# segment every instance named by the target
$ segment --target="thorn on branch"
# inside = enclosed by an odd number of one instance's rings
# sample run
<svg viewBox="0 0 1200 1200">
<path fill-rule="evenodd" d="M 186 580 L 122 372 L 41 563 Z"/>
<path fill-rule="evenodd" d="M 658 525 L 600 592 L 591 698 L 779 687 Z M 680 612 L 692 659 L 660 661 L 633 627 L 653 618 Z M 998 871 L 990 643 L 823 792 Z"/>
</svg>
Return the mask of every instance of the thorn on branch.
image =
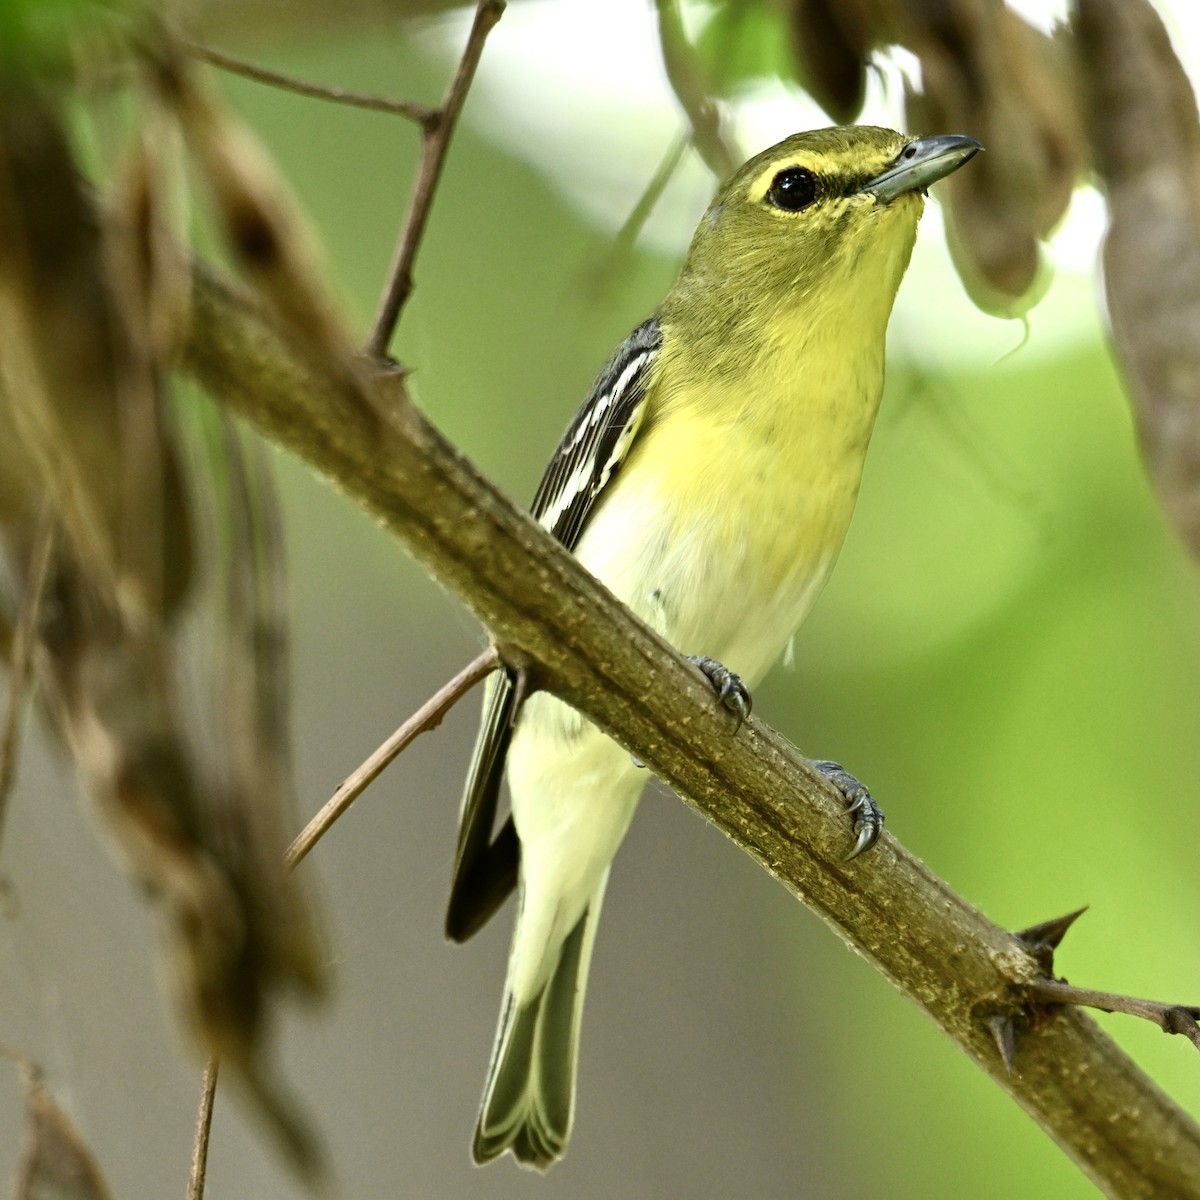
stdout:
<svg viewBox="0 0 1200 1200">
<path fill-rule="evenodd" d="M 1022 942 L 1038 963 L 1044 974 L 1048 976 L 1053 975 L 1053 957 L 1054 953 L 1073 924 L 1087 909 L 1087 905 L 1062 916 L 1045 921 L 1015 932 L 1014 936 Z"/>
<path fill-rule="evenodd" d="M 1008 1074 L 1012 1075 L 1015 1050 L 1015 1028 L 1013 1016 L 999 1013 L 994 1013 L 988 1017 L 986 1022 L 991 1032 L 1002 1060 Z"/>
<path fill-rule="evenodd" d="M 1053 978 L 1053 955 L 1068 930 L 1086 910 L 1086 906 L 1064 915 L 1014 933 L 1036 961 L 1044 975 L 1018 985 L 1023 1007 L 1032 1019 L 1052 1016 L 1055 1010 L 1066 1005 L 1095 1008 L 1102 1011 L 1129 1015 L 1152 1021 L 1164 1032 L 1183 1035 L 1200 1051 L 1200 1007 L 1165 1003 L 1072 986 L 1065 981 Z M 1014 1045 L 1015 1013 L 997 1013 L 989 1014 L 985 1020 L 1007 1069 L 1011 1075 Z"/>
</svg>

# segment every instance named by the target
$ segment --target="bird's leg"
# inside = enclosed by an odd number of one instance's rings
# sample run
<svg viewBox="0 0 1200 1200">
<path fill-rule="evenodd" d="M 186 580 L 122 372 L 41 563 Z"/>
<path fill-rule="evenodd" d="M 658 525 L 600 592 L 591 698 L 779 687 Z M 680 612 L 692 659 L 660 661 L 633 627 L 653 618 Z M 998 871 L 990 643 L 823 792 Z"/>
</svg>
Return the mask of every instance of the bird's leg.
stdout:
<svg viewBox="0 0 1200 1200">
<path fill-rule="evenodd" d="M 736 716 L 735 733 L 752 711 L 752 699 L 750 693 L 738 675 L 730 671 L 720 661 L 704 656 L 688 656 L 690 662 L 697 666 L 710 682 L 724 707 Z"/>
<path fill-rule="evenodd" d="M 857 837 L 856 844 L 847 856 L 848 861 L 874 846 L 882 832 L 884 824 L 884 815 L 866 787 L 838 763 L 826 760 L 810 760 L 810 765 L 826 778 L 846 799 L 849 813 L 853 815 L 853 830 Z"/>
<path fill-rule="evenodd" d="M 752 707 L 752 699 L 750 693 L 738 675 L 730 671 L 717 660 L 704 656 L 695 655 L 687 657 L 689 661 L 696 665 L 709 681 L 716 692 L 723 706 L 735 715 L 736 721 L 734 728 L 735 733 L 750 714 Z M 645 764 L 631 754 L 631 760 L 635 767 L 643 768 Z"/>
</svg>

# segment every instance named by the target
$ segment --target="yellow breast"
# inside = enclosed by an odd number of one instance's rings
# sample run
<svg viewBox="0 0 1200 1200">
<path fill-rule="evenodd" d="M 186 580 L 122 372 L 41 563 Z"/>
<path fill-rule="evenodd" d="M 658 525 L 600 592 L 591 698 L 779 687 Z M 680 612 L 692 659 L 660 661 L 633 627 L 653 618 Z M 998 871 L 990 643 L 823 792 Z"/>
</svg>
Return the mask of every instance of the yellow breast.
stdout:
<svg viewBox="0 0 1200 1200">
<path fill-rule="evenodd" d="M 882 385 L 882 342 L 876 355 L 858 354 L 850 365 L 823 371 L 815 366 L 826 356 L 810 353 L 799 363 L 789 355 L 773 355 L 773 368 L 750 373 L 756 390 L 731 393 L 707 385 L 697 394 L 672 393 L 661 397 L 611 489 L 592 518 L 576 552 L 584 563 L 636 612 L 685 653 L 711 655 L 754 682 L 774 662 L 810 608 L 836 559 L 850 519 Z"/>
</svg>

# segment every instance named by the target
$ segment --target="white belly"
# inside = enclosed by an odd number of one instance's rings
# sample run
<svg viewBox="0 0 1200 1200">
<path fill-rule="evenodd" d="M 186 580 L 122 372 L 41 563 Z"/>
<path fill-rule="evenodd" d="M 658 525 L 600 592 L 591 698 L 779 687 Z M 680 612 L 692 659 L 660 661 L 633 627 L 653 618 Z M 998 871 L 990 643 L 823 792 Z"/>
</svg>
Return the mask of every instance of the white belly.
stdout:
<svg viewBox="0 0 1200 1200">
<path fill-rule="evenodd" d="M 784 511 L 708 502 L 713 491 L 703 480 L 662 479 L 645 469 L 646 456 L 634 455 L 624 466 L 618 485 L 593 515 L 577 548 L 578 558 L 630 608 L 684 653 L 715 657 L 753 686 L 780 654 L 816 598 L 835 560 L 857 491 L 858 467 L 839 477 L 824 476 L 807 490 L 799 480 L 782 489 L 767 487 L 763 493 L 783 498 Z M 573 710 L 543 692 L 525 704 L 507 759 L 513 816 L 522 845 L 523 906 L 510 977 L 518 1003 L 537 995 L 562 943 L 600 888 L 630 821 L 647 777 L 629 755 Z M 764 487 L 753 444 L 731 455 L 751 486 Z M 782 469 L 776 449 L 760 446 L 763 469 Z M 715 432 L 729 448 L 729 431 Z"/>
<path fill-rule="evenodd" d="M 721 496 L 706 497 L 703 480 L 681 496 L 676 477 L 664 480 L 633 461 L 620 486 L 592 518 L 576 551 L 579 559 L 629 607 L 684 654 L 714 657 L 753 687 L 779 657 L 823 588 L 839 551 L 853 507 L 860 474 L 857 463 L 840 478 L 824 477 L 816 486 L 796 480 L 781 488 L 763 488 L 762 472 L 754 470 L 754 457 L 744 451 L 734 457 L 747 477 L 747 485 L 777 498 L 776 508 L 722 503 Z M 771 471 L 781 470 L 777 455 L 767 446 L 760 453 Z"/>
</svg>

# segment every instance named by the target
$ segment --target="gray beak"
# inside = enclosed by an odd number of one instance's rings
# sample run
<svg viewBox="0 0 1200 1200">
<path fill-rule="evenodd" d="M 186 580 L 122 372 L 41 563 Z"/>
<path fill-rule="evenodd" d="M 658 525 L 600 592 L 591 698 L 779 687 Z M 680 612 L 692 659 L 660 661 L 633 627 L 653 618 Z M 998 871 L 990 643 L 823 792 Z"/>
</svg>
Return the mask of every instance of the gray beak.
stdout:
<svg viewBox="0 0 1200 1200">
<path fill-rule="evenodd" d="M 964 135 L 941 135 L 917 139 L 909 142 L 901 152 L 894 164 L 859 188 L 860 193 L 873 195 L 878 202 L 886 203 L 905 193 L 924 189 L 956 170 L 985 147 L 977 139 Z"/>
</svg>

